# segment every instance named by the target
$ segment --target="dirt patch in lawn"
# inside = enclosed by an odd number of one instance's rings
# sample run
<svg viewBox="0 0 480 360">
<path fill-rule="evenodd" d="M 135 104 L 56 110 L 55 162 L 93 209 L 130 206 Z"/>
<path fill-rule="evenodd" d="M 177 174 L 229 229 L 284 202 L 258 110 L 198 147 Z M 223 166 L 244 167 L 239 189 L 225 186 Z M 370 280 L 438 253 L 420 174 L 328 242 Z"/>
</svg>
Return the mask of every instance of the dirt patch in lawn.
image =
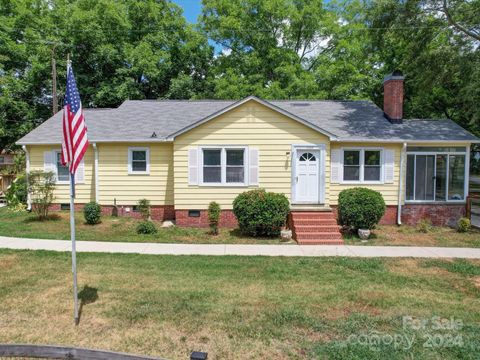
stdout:
<svg viewBox="0 0 480 360">
<path fill-rule="evenodd" d="M 0 263 L 0 270 L 5 270 L 9 269 L 13 267 L 17 264 L 18 260 L 18 257 L 19 256 L 11 254 L 13 255 L 10 255 L 3 257 L 1 262 Z"/>
</svg>

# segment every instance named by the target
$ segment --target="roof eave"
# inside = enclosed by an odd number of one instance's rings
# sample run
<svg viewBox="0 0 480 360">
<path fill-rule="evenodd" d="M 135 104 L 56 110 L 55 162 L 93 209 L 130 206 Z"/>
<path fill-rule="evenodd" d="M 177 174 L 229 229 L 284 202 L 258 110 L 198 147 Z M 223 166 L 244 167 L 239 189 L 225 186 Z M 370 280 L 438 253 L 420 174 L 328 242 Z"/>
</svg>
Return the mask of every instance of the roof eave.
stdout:
<svg viewBox="0 0 480 360">
<path fill-rule="evenodd" d="M 331 141 L 340 142 L 356 142 L 385 143 L 385 142 L 392 143 L 409 143 L 413 144 L 420 143 L 475 143 L 480 143 L 480 139 L 473 139 L 467 140 L 469 139 L 447 140 L 432 140 L 410 139 L 380 139 L 358 138 L 338 138 Z"/>
<path fill-rule="evenodd" d="M 107 139 L 89 140 L 89 143 L 93 144 L 94 143 L 164 143 L 173 142 L 173 139 L 167 138 L 160 139 L 119 139 L 117 140 Z M 62 142 L 41 142 L 23 141 L 19 141 L 14 144 L 23 146 L 24 145 L 58 145 Z"/>
</svg>

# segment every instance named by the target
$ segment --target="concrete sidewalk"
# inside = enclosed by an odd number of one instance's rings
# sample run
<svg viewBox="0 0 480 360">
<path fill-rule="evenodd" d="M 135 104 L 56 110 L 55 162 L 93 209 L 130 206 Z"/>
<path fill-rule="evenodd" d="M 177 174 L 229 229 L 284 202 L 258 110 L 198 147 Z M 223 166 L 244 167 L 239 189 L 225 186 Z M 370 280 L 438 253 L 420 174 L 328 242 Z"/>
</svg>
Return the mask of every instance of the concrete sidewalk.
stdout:
<svg viewBox="0 0 480 360">
<path fill-rule="evenodd" d="M 198 255 L 219 256 L 228 255 L 251 256 L 323 257 L 332 256 L 359 257 L 405 257 L 428 258 L 451 258 L 480 259 L 480 248 L 417 247 L 381 246 L 351 246 L 343 245 L 339 246 L 327 245 L 297 245 L 293 244 L 277 245 L 246 245 L 224 244 L 177 244 L 143 243 L 107 242 L 89 241 L 77 241 L 77 252 L 128 253 L 160 255 Z M 0 248 L 59 251 L 63 252 L 71 250 L 71 242 L 62 240 L 50 240 L 4 237 L 0 236 Z"/>
</svg>

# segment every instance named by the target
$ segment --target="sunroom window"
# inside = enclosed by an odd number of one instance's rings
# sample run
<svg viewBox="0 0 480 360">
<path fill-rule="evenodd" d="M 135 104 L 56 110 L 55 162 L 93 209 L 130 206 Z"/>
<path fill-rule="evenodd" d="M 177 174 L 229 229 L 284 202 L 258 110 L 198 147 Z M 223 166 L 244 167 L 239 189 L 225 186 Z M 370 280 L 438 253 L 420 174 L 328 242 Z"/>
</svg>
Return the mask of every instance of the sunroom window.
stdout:
<svg viewBox="0 0 480 360">
<path fill-rule="evenodd" d="M 456 147 L 448 148 L 408 148 L 406 182 L 406 201 L 463 201 L 465 198 L 466 148 L 460 148 Z M 446 153 L 437 153 L 431 150 L 438 150 Z"/>
</svg>

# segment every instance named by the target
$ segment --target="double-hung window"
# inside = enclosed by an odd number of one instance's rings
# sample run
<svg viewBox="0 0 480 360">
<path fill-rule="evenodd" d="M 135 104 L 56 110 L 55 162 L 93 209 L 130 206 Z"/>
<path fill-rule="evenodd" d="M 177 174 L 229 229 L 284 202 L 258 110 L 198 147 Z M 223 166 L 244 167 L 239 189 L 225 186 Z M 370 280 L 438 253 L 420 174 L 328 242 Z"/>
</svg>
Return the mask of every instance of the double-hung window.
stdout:
<svg viewBox="0 0 480 360">
<path fill-rule="evenodd" d="M 465 196 L 467 165 L 467 151 L 465 147 L 408 147 L 407 152 L 406 193 L 406 201 L 416 202 L 433 201 L 464 201 Z"/>
<path fill-rule="evenodd" d="M 343 182 L 381 182 L 382 180 L 382 149 L 343 149 Z"/>
<path fill-rule="evenodd" d="M 61 152 L 59 151 L 55 151 L 55 158 L 56 164 L 55 162 L 56 169 L 56 173 L 57 179 L 55 180 L 59 183 L 65 183 L 70 181 L 70 175 L 69 171 L 68 166 L 66 166 L 62 165 L 61 160 Z"/>
<path fill-rule="evenodd" d="M 132 148 L 129 148 L 128 159 L 128 170 L 129 174 L 149 174 L 150 167 L 149 150 L 148 148 L 143 148 L 136 147 Z"/>
<path fill-rule="evenodd" d="M 201 183 L 204 185 L 246 185 L 246 147 L 203 147 L 201 150 Z"/>
</svg>

